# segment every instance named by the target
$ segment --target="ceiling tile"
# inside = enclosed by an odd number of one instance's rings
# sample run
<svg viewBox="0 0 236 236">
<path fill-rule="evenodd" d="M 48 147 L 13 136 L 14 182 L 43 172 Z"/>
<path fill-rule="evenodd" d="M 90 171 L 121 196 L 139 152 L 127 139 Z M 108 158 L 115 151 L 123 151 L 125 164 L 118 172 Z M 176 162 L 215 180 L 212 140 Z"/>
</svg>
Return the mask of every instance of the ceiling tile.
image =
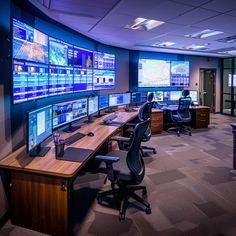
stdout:
<svg viewBox="0 0 236 236">
<path fill-rule="evenodd" d="M 170 20 L 171 23 L 183 24 L 187 24 L 190 25 L 204 20 L 215 16 L 220 14 L 217 12 L 208 10 L 199 8 L 197 8 L 182 15 L 177 17 L 174 19 Z"/>
<path fill-rule="evenodd" d="M 225 12 L 235 9 L 236 9 L 236 1 L 234 0 L 214 0 L 207 3 L 200 7 L 207 9 L 213 10 L 224 13 Z"/>
<path fill-rule="evenodd" d="M 199 6 L 206 3 L 212 1 L 210 0 L 171 0 L 174 2 L 182 3 L 187 5 L 194 6 Z"/>
</svg>

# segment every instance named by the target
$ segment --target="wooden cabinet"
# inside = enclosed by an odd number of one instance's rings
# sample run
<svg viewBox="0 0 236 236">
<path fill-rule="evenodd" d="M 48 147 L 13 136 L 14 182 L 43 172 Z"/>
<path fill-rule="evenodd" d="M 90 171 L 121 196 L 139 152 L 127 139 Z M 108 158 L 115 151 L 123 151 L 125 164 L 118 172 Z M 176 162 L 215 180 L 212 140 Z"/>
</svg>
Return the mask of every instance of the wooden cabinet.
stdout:
<svg viewBox="0 0 236 236">
<path fill-rule="evenodd" d="M 192 116 L 191 123 L 191 127 L 196 128 L 207 128 L 209 124 L 210 120 L 210 108 L 208 107 L 202 106 L 198 106 L 200 107 L 192 108 L 190 109 L 191 115 Z"/>
<path fill-rule="evenodd" d="M 68 235 L 68 210 L 68 195 L 69 189 L 67 181 L 60 178 L 52 178 L 40 175 L 34 175 L 26 173 L 17 172 L 11 171 L 11 219 L 13 224 L 17 225 L 52 235 Z"/>
<path fill-rule="evenodd" d="M 151 120 L 151 129 L 152 133 L 161 133 L 163 129 L 163 111 L 159 109 L 152 109 Z"/>
</svg>

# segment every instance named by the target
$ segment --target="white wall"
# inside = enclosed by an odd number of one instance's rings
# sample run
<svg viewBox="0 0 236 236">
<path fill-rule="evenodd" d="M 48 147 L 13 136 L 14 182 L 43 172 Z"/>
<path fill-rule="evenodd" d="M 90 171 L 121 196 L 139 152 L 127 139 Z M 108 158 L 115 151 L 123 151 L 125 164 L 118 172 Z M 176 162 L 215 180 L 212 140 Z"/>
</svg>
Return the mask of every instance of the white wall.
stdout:
<svg viewBox="0 0 236 236">
<path fill-rule="evenodd" d="M 216 58 L 209 57 L 205 57 L 189 56 L 190 66 L 190 89 L 193 90 L 199 90 L 200 70 L 201 69 L 216 69 L 216 97 L 215 95 L 216 102 L 215 100 L 216 107 L 215 111 L 218 112 L 220 112 L 220 59 Z"/>
</svg>

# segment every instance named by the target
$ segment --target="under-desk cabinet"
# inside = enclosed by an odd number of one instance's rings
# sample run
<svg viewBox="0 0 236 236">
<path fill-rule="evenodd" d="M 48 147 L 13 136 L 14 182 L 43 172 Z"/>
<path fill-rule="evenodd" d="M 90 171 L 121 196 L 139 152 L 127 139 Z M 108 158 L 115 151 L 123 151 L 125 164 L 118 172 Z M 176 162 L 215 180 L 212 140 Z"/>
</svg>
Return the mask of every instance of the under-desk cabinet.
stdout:
<svg viewBox="0 0 236 236">
<path fill-rule="evenodd" d="M 201 106 L 199 107 L 198 107 L 190 109 L 191 115 L 191 126 L 194 128 L 207 128 L 210 122 L 210 109 L 209 107 Z"/>
<path fill-rule="evenodd" d="M 152 109 L 151 120 L 151 129 L 152 133 L 161 133 L 163 129 L 163 111 L 159 109 Z"/>
</svg>

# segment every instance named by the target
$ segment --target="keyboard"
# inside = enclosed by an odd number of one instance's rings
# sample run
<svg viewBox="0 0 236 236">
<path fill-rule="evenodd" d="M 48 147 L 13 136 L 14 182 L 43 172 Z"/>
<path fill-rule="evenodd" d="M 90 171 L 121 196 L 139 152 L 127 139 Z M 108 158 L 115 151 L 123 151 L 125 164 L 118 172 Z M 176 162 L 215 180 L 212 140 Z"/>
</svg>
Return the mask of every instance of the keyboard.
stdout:
<svg viewBox="0 0 236 236">
<path fill-rule="evenodd" d="M 106 122 L 111 121 L 118 117 L 117 114 L 113 113 L 115 114 L 112 114 L 108 116 L 103 119 L 103 122 Z"/>
<path fill-rule="evenodd" d="M 76 133 L 65 139 L 65 144 L 69 145 L 72 144 L 85 136 L 85 134 L 79 133 L 80 132 Z"/>
</svg>

